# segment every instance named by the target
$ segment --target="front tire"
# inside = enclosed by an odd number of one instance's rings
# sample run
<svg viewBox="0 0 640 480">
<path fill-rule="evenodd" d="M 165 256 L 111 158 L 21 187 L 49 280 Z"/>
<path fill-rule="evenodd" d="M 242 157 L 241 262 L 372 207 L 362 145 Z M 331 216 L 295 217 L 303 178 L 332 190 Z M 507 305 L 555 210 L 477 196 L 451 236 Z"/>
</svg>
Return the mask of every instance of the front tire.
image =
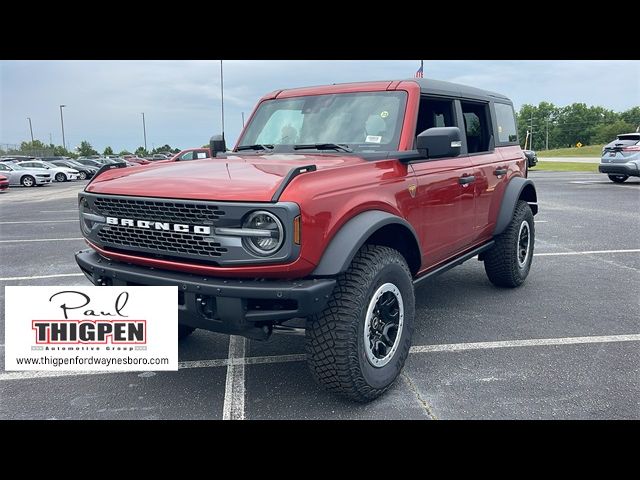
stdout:
<svg viewBox="0 0 640 480">
<path fill-rule="evenodd" d="M 530 270 L 533 256 L 535 237 L 535 231 L 533 215 L 530 207 L 526 201 L 518 200 L 511 222 L 503 233 L 495 237 L 495 245 L 484 254 L 484 264 L 486 273 L 490 281 L 496 286 L 512 288 L 520 286 L 525 280 Z"/>
<path fill-rule="evenodd" d="M 81 180 L 85 180 L 87 179 L 87 175 L 86 172 L 82 171 L 79 174 L 79 179 Z"/>
<path fill-rule="evenodd" d="M 367 402 L 380 396 L 391 386 L 400 373 L 409 352 L 415 316 L 415 299 L 411 273 L 403 256 L 396 250 L 385 246 L 365 245 L 355 256 L 348 270 L 339 276 L 331 298 L 324 311 L 307 319 L 306 338 L 307 362 L 313 378 L 326 389 L 360 402 Z"/>
<path fill-rule="evenodd" d="M 67 180 L 67 178 L 65 174 L 61 172 L 55 175 L 55 180 L 58 182 L 63 182 Z"/>
<path fill-rule="evenodd" d="M 608 175 L 608 177 L 612 182 L 617 183 L 624 183 L 629 177 L 626 175 Z"/>
<path fill-rule="evenodd" d="M 36 183 L 35 178 L 29 175 L 26 175 L 21 178 L 21 184 L 25 187 L 33 187 Z"/>
</svg>

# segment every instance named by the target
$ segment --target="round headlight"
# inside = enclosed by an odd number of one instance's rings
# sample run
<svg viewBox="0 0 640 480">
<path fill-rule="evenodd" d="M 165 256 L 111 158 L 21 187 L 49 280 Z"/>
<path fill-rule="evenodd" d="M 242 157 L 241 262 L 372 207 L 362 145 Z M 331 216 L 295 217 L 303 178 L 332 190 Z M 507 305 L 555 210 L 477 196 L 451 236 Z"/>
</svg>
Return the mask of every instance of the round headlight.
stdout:
<svg viewBox="0 0 640 480">
<path fill-rule="evenodd" d="M 254 211 L 247 215 L 242 225 L 242 229 L 255 230 L 255 234 L 247 231 L 248 235 L 243 238 L 243 245 L 251 252 L 260 256 L 269 256 L 277 252 L 282 245 L 284 240 L 284 233 L 282 224 L 276 216 L 266 211 Z"/>
</svg>

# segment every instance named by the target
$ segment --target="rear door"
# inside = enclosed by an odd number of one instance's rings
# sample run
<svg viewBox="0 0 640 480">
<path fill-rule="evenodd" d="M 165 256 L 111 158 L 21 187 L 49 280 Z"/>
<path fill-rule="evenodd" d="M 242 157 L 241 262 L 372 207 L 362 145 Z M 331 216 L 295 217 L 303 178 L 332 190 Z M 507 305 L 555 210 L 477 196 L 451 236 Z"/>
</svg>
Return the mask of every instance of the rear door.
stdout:
<svg viewBox="0 0 640 480">
<path fill-rule="evenodd" d="M 495 205 L 496 199 L 501 199 L 507 181 L 509 169 L 508 164 L 496 150 L 495 145 L 496 141 L 489 102 L 463 99 L 459 103 L 460 112 L 464 126 L 462 130 L 463 134 L 463 144 L 465 144 L 469 160 L 473 166 L 475 202 L 474 229 L 472 237 L 472 243 L 478 243 L 491 237 L 495 223 L 495 216 L 492 211 L 492 206 Z"/>
<path fill-rule="evenodd" d="M 415 173 L 417 184 L 416 198 L 420 213 L 420 237 L 423 250 L 423 265 L 429 268 L 445 260 L 463 250 L 471 242 L 473 235 L 474 202 L 473 165 L 467 156 L 445 158 L 414 162 L 411 165 Z M 421 98 L 416 133 L 420 133 L 428 128 L 450 126 L 459 126 L 455 108 L 455 99 L 425 96 Z"/>
</svg>

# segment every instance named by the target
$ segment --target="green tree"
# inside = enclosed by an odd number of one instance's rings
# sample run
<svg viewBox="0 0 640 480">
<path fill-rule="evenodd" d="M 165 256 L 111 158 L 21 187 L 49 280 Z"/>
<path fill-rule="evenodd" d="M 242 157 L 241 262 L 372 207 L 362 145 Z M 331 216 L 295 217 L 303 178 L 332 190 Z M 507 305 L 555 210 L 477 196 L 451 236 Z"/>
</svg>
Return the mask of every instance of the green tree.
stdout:
<svg viewBox="0 0 640 480">
<path fill-rule="evenodd" d="M 33 150 L 43 150 L 48 148 L 44 143 L 39 140 L 34 140 L 33 142 L 29 141 L 29 142 L 25 141 L 21 142 L 20 149 L 20 150 L 25 152 Z"/>
<path fill-rule="evenodd" d="M 81 142 L 79 147 L 77 149 L 78 153 L 82 156 L 97 155 L 98 153 L 87 140 Z"/>
<path fill-rule="evenodd" d="M 137 148 L 134 153 L 138 156 L 143 157 L 148 155 L 148 153 L 146 149 L 143 147 L 141 146 Z"/>
<path fill-rule="evenodd" d="M 126 150 L 123 150 L 119 152 L 119 156 L 129 155 L 133 154 L 132 153 L 125 149 Z"/>
<path fill-rule="evenodd" d="M 640 106 L 636 106 L 620 114 L 620 118 L 624 121 L 633 126 L 633 127 L 628 133 L 635 132 L 640 126 Z"/>
<path fill-rule="evenodd" d="M 618 134 L 629 133 L 634 131 L 634 126 L 622 120 L 618 120 L 612 123 L 599 125 L 594 132 L 593 137 L 593 142 L 597 144 L 600 143 L 606 144 L 614 140 Z"/>
<path fill-rule="evenodd" d="M 112 155 L 114 154 L 113 149 L 109 146 L 107 146 L 104 150 L 103 155 Z"/>
<path fill-rule="evenodd" d="M 151 154 L 154 154 L 159 153 L 165 151 L 173 151 L 173 149 L 170 145 L 166 144 L 165 145 L 155 148 L 151 151 Z"/>
</svg>

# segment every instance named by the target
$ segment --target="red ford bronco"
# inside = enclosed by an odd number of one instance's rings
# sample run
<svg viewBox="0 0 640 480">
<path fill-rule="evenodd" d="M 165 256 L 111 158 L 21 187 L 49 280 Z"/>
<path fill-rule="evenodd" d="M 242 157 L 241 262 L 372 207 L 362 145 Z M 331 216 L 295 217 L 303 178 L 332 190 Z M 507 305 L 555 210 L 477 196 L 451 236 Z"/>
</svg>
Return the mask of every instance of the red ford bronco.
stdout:
<svg viewBox="0 0 640 480">
<path fill-rule="evenodd" d="M 399 375 L 410 348 L 415 319 L 415 287 L 424 280 L 477 256 L 493 285 L 517 288 L 529 274 L 534 248 L 534 216 L 538 211 L 536 189 L 527 176 L 526 159 L 519 146 L 512 102 L 504 95 L 427 78 L 345 84 L 275 91 L 261 98 L 233 150 L 227 151 L 222 136 L 212 136 L 210 147 L 214 158 L 125 168 L 105 167 L 79 196 L 80 226 L 90 248 L 75 254 L 78 265 L 95 285 L 177 285 L 179 289 L 179 337 L 184 337 L 197 328 L 266 340 L 273 333 L 305 330 L 308 362 L 313 377 L 326 388 L 364 402 L 383 394 Z"/>
</svg>

